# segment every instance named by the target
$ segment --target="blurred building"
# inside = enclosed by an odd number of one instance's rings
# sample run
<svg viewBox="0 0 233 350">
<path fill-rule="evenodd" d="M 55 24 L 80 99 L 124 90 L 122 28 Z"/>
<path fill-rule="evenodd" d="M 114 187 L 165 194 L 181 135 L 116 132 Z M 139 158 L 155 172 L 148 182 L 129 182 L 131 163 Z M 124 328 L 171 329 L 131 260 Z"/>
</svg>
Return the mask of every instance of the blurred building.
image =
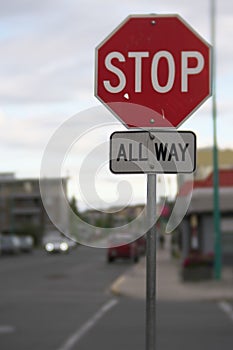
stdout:
<svg viewBox="0 0 233 350">
<path fill-rule="evenodd" d="M 196 170 L 194 174 L 194 179 L 196 180 L 205 179 L 213 170 L 213 152 L 212 148 L 205 148 L 197 150 Z M 219 150 L 218 152 L 218 156 L 219 168 L 222 169 L 229 169 L 233 168 L 233 150 L 227 149 L 223 150 Z M 190 175 L 186 174 L 178 174 L 178 189 L 180 189 L 183 184 L 190 179 Z"/>
<path fill-rule="evenodd" d="M 0 173 L 0 232 L 5 233 L 25 233 L 33 235 L 36 241 L 40 241 L 43 235 L 55 230 L 57 230 L 49 218 L 43 206 L 40 193 L 39 184 L 39 179 L 17 179 L 13 173 Z M 54 213 L 54 216 L 61 218 L 68 226 L 68 216 L 62 207 L 60 198 L 55 191 L 56 186 L 55 186 L 60 179 L 46 179 L 51 193 L 50 199 L 51 209 Z M 66 195 L 67 185 L 67 179 L 63 179 L 63 187 Z"/>
<path fill-rule="evenodd" d="M 83 216 L 88 223 L 95 226 L 104 227 L 119 227 L 127 224 L 131 221 L 138 217 L 143 211 L 145 207 L 145 205 L 139 204 L 138 205 L 128 206 L 124 208 L 114 207 L 110 208 L 106 211 L 96 210 L 87 210 L 83 212 Z"/>
<path fill-rule="evenodd" d="M 178 197 L 181 203 L 178 215 L 182 215 L 182 207 L 186 207 L 186 203 L 190 202 L 190 195 L 191 197 L 191 201 L 188 207 L 188 210 L 179 227 L 182 238 L 182 255 L 184 259 L 187 256 L 191 250 L 195 249 L 204 254 L 214 253 L 214 229 L 213 206 L 213 173 L 212 173 L 204 179 L 191 182 L 185 182 L 181 187 L 178 194 Z M 219 193 L 220 199 L 221 233 L 222 249 L 223 263 L 233 265 L 233 169 L 219 169 Z"/>
</svg>

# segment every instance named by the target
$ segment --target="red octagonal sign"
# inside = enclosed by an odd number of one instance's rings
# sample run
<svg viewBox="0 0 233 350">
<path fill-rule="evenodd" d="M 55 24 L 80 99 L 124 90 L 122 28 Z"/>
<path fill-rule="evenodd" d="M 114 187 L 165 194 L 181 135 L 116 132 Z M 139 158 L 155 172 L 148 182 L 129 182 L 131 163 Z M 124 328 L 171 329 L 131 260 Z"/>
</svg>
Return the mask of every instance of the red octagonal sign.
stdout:
<svg viewBox="0 0 233 350">
<path fill-rule="evenodd" d="M 203 39 L 182 19 L 177 15 L 146 15 L 129 17 L 96 48 L 96 77 L 95 96 L 103 103 L 129 128 L 177 127 L 195 111 L 211 94 L 211 46 Z"/>
</svg>

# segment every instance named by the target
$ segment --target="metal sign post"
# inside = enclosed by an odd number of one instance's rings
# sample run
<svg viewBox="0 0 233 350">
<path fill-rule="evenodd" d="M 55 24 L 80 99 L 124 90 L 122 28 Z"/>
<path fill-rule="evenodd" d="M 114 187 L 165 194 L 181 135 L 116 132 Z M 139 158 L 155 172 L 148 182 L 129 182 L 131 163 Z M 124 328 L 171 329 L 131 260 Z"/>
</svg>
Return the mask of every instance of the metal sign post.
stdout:
<svg viewBox="0 0 233 350">
<path fill-rule="evenodd" d="M 156 228 L 155 224 L 156 206 L 156 174 L 147 174 L 147 218 L 150 229 L 147 233 L 146 258 L 146 350 L 155 350 L 156 334 L 156 237 Z"/>
</svg>

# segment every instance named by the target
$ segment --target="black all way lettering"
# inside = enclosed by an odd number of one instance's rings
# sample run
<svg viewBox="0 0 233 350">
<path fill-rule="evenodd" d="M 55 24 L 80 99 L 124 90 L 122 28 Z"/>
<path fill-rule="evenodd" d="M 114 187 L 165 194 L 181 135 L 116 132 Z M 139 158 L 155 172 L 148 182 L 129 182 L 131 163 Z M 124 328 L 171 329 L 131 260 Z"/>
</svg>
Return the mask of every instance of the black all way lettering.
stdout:
<svg viewBox="0 0 233 350">
<path fill-rule="evenodd" d="M 148 161 L 148 158 L 145 153 L 146 153 L 143 143 L 138 143 L 134 142 L 136 143 L 129 143 L 128 145 L 122 144 L 120 144 L 120 145 L 117 157 L 117 161 L 123 160 L 124 161 L 130 161 L 134 162 L 139 161 Z"/>
<path fill-rule="evenodd" d="M 179 144 L 171 143 L 168 147 L 168 143 L 155 143 L 155 151 L 156 159 L 159 161 L 169 161 L 173 160 L 178 161 L 185 161 L 185 159 L 186 153 L 189 145 L 187 142 L 186 144 L 178 143 Z"/>
</svg>

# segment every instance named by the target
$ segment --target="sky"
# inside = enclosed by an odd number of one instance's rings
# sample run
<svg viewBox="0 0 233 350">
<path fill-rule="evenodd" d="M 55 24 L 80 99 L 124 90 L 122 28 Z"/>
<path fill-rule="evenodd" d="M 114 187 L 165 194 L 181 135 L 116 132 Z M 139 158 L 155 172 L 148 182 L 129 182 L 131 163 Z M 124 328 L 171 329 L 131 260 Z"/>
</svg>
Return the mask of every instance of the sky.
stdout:
<svg viewBox="0 0 233 350">
<path fill-rule="evenodd" d="M 161 1 L 151 0 L 42 0 L 38 1 L 22 0 L 0 0 L 0 112 L 1 172 L 14 171 L 18 177 L 39 177 L 43 154 L 50 140 L 56 131 L 73 116 L 77 115 L 77 134 L 80 138 L 80 130 L 85 131 L 78 146 L 71 145 L 70 153 L 66 155 L 62 172 L 71 177 L 71 192 L 80 197 L 80 188 L 76 188 L 78 181 L 78 173 L 91 148 L 108 140 L 111 132 L 123 129 L 121 124 L 106 110 L 94 96 L 95 47 L 130 14 L 143 14 L 156 13 L 165 14 L 176 13 L 180 15 L 206 40 L 211 44 L 210 15 L 210 0 L 197 0 L 193 2 L 185 0 L 165 0 Z M 217 116 L 218 144 L 221 149 L 233 148 L 232 135 L 232 120 L 233 100 L 231 95 L 233 80 L 233 46 L 231 40 L 233 33 L 233 3 L 228 0 L 216 0 L 217 11 L 216 22 L 216 72 Z M 210 97 L 182 126 L 181 130 L 191 130 L 196 133 L 198 147 L 212 147 L 213 142 L 212 111 L 212 101 Z M 122 178 L 111 175 L 107 169 L 100 165 L 98 171 L 99 188 L 106 201 L 111 204 L 111 194 L 116 195 L 116 186 Z M 139 202 L 145 200 L 145 176 L 125 177 L 136 190 L 135 196 Z M 112 124 L 107 128 L 98 126 L 98 122 L 105 122 Z M 107 164 L 108 160 L 100 159 Z"/>
</svg>

